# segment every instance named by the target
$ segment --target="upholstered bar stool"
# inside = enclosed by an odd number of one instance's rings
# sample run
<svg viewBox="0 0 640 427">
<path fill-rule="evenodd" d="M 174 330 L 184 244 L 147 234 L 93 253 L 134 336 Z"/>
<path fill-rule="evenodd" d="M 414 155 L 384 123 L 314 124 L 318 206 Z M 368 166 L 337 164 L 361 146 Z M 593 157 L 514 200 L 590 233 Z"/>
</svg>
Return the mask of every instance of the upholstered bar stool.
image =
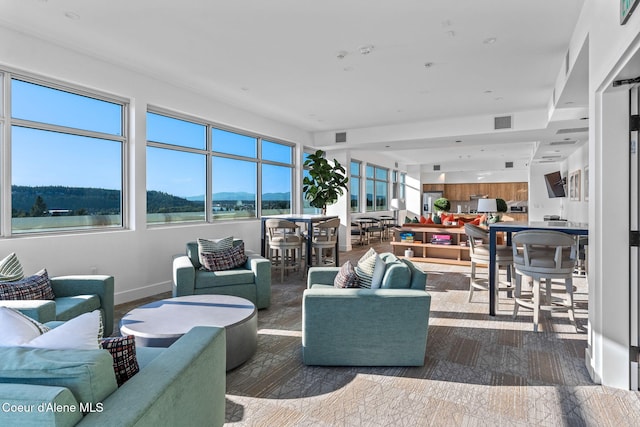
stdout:
<svg viewBox="0 0 640 427">
<path fill-rule="evenodd" d="M 468 244 L 470 249 L 471 269 L 469 295 L 468 301 L 471 302 L 474 289 L 489 290 L 488 271 L 487 278 L 479 278 L 477 275 L 477 264 L 489 265 L 490 256 L 489 251 L 489 235 L 488 231 L 472 224 L 465 224 L 465 233 L 468 237 Z M 496 272 L 499 272 L 500 266 L 505 267 L 510 270 L 507 274 L 510 287 L 515 274 L 513 267 L 513 254 L 511 248 L 505 245 L 497 245 L 496 250 Z M 500 290 L 507 290 L 513 288 L 499 287 L 500 283 L 498 279 L 495 287 L 496 301 Z M 496 278 L 500 275 L 496 274 Z"/>
<path fill-rule="evenodd" d="M 546 301 L 550 308 L 560 308 L 554 304 L 561 303 L 560 307 L 567 310 L 570 320 L 576 328 L 574 313 L 573 290 L 573 283 L 572 279 L 577 257 L 576 242 L 572 236 L 562 232 L 547 230 L 526 230 L 514 234 L 512 238 L 512 248 L 516 274 L 516 285 L 513 317 L 516 318 L 520 306 L 533 309 L 534 332 L 538 330 L 539 318 L 539 313 L 541 305 L 540 296 L 540 283 L 543 278 L 546 282 Z M 563 279 L 565 284 L 565 298 L 552 297 L 552 279 Z M 522 276 L 532 277 L 533 281 L 533 289 L 530 298 L 524 295 L 521 288 Z"/>
<path fill-rule="evenodd" d="M 313 265 L 320 266 L 325 266 L 336 265 L 335 258 L 335 252 L 331 258 L 326 257 L 326 251 L 335 251 L 340 223 L 340 218 L 335 218 L 321 222 L 314 225 L 311 245 L 316 257 L 316 261 Z M 327 263 L 327 259 L 331 259 L 331 262 Z"/>
<path fill-rule="evenodd" d="M 280 268 L 281 274 L 281 282 L 284 281 L 285 270 L 293 270 L 302 269 L 304 238 L 301 234 L 298 225 L 290 221 L 279 219 L 268 219 L 265 224 L 268 235 L 268 257 L 274 267 Z"/>
</svg>

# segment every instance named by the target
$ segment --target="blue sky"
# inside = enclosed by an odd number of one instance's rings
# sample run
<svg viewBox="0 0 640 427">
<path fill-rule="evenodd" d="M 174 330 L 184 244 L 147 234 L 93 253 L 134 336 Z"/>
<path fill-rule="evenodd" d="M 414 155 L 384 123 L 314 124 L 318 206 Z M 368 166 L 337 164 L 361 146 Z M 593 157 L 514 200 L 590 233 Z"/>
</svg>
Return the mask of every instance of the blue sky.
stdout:
<svg viewBox="0 0 640 427">
<path fill-rule="evenodd" d="M 120 189 L 122 175 L 120 142 L 79 136 L 14 126 L 12 130 L 12 180 L 14 185 L 40 186 L 50 185 Z M 122 135 L 122 118 L 120 105 L 19 81 L 12 80 L 12 117 L 115 135 Z M 151 147 L 147 151 L 147 188 L 185 197 L 205 194 L 206 167 L 203 155 Z M 202 150 L 206 148 L 206 126 L 149 113 L 147 117 L 149 140 Z M 214 192 L 255 192 L 257 163 L 219 158 L 215 158 L 213 166 Z M 213 150 L 229 154 L 254 158 L 257 154 L 257 139 L 214 128 L 212 138 Z M 263 168 L 263 192 L 288 192 L 291 187 L 291 169 L 266 164 Z M 263 140 L 262 153 L 264 159 L 287 162 L 291 158 L 292 148 Z"/>
</svg>

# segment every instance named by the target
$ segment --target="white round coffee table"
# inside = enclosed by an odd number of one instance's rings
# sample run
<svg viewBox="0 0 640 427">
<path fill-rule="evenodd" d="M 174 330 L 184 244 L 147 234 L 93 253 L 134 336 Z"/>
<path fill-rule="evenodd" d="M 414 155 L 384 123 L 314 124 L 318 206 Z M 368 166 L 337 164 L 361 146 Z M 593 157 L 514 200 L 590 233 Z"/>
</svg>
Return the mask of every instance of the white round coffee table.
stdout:
<svg viewBox="0 0 640 427">
<path fill-rule="evenodd" d="M 196 326 L 207 326 L 224 327 L 226 331 L 227 359 L 226 366 L 228 371 L 247 361 L 255 352 L 257 347 L 257 311 L 255 305 L 250 301 L 236 296 L 203 294 L 164 299 L 146 304 L 130 311 L 121 319 L 120 326 L 121 335 L 134 335 L 137 345 L 147 347 L 168 347 L 192 328 Z"/>
</svg>

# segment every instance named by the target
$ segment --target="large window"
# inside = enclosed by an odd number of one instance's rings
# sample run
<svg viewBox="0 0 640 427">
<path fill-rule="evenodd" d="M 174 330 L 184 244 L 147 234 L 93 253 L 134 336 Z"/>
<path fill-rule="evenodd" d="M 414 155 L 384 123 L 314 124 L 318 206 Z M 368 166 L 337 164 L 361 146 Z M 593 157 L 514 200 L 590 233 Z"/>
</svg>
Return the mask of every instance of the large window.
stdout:
<svg viewBox="0 0 640 427">
<path fill-rule="evenodd" d="M 258 136 L 218 128 L 211 124 L 158 112 L 150 111 L 147 115 L 147 214 L 148 222 L 152 224 L 175 222 L 254 218 L 260 215 L 291 213 L 293 164 L 292 145 L 266 140 Z M 159 203 L 149 203 L 155 197 Z M 261 211 L 257 209 L 259 202 Z"/>
<path fill-rule="evenodd" d="M 389 177 L 389 173 L 388 169 L 370 165 L 366 165 L 366 187 L 367 207 L 367 211 L 379 211 L 388 209 L 388 197 Z"/>
<path fill-rule="evenodd" d="M 361 162 L 353 159 L 350 163 L 350 208 L 351 212 L 360 212 L 360 200 L 361 170 Z"/>
<path fill-rule="evenodd" d="M 11 175 L 11 234 L 98 228 L 123 227 L 123 157 L 126 134 L 124 123 L 126 105 L 121 101 L 75 89 L 44 83 L 24 77 L 12 76 L 10 82 L 10 111 L 6 116 L 10 117 Z"/>
</svg>

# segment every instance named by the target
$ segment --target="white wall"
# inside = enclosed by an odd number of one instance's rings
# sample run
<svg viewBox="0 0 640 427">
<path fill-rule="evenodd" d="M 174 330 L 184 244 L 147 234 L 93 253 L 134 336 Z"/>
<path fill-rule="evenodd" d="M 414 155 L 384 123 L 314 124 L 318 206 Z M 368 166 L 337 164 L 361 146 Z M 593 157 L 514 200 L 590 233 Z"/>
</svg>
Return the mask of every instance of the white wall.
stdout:
<svg viewBox="0 0 640 427">
<path fill-rule="evenodd" d="M 17 237 L 0 239 L 0 255 L 16 252 L 27 273 L 32 273 L 45 266 L 52 275 L 98 273 L 115 276 L 117 304 L 123 302 L 170 289 L 172 255 L 184 252 L 185 243 L 198 237 L 217 237 L 230 234 L 243 238 L 248 249 L 260 250 L 260 220 L 224 222 L 215 224 L 146 228 L 145 120 L 147 105 L 154 105 L 256 133 L 297 143 L 310 145 L 310 136 L 306 132 L 242 110 L 180 87 L 180 82 L 169 84 L 70 50 L 0 27 L 0 66 L 9 67 L 21 72 L 28 72 L 127 98 L 131 101 L 130 117 L 132 128 L 129 150 L 130 230 L 92 233 L 78 233 L 31 237 Z"/>
<path fill-rule="evenodd" d="M 581 170 L 580 179 L 580 200 L 571 200 L 568 196 L 565 200 L 564 209 L 564 218 L 575 222 L 588 223 L 588 201 L 585 200 L 585 183 L 588 182 L 585 178 L 585 169 L 588 165 L 589 157 L 588 144 L 585 144 L 574 152 L 565 162 L 567 173 L 570 174 L 577 170 Z"/>
</svg>

